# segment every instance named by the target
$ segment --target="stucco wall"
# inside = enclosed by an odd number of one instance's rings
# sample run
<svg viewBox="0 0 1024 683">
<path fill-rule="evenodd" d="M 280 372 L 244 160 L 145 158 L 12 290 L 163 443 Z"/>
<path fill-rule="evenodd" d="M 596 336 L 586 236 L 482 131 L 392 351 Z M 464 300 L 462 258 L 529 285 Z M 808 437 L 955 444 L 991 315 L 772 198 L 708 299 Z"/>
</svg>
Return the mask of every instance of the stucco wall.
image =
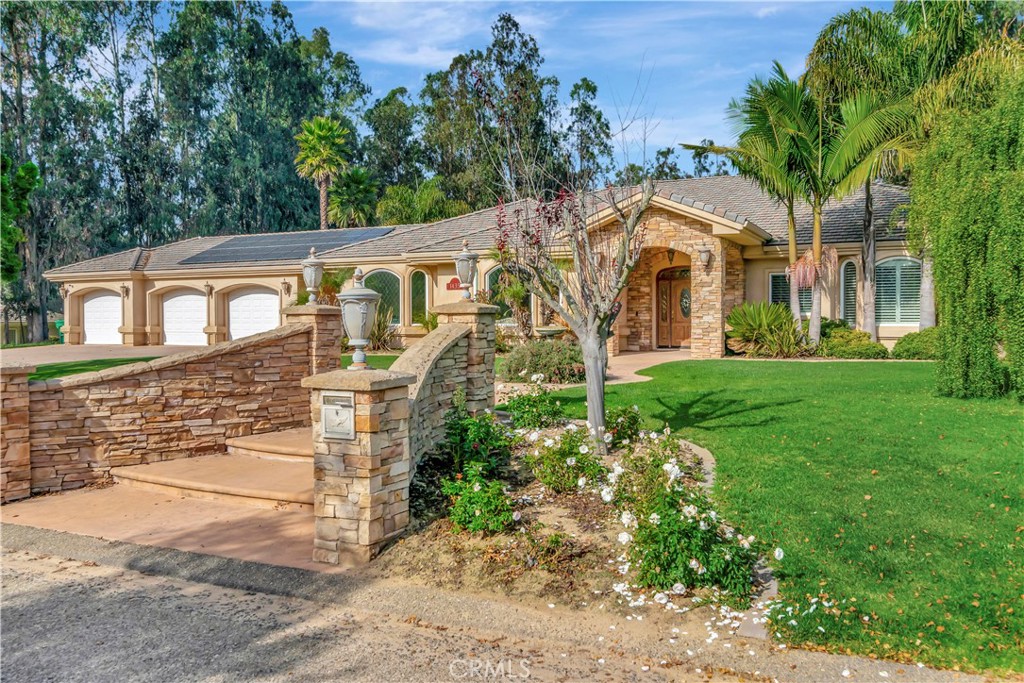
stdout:
<svg viewBox="0 0 1024 683">
<path fill-rule="evenodd" d="M 745 296 L 748 301 L 769 301 L 769 278 L 772 273 L 784 274 L 788 259 L 783 255 L 770 255 L 758 254 L 753 250 L 748 250 L 743 254 L 748 258 L 745 262 L 746 277 Z M 826 281 L 822 289 L 822 316 L 830 318 L 840 318 L 841 279 L 838 275 Z M 839 270 L 849 259 L 855 263 L 857 270 L 858 296 L 858 309 L 861 304 L 859 289 L 863 272 L 859 244 L 845 244 L 837 246 Z M 920 330 L 918 325 L 878 325 L 878 340 L 891 349 L 897 340 L 906 334 Z M 883 242 L 876 245 L 876 263 L 895 257 L 905 257 L 916 258 L 901 242 Z M 858 327 L 863 323 L 863 311 L 858 310 L 857 314 Z"/>
</svg>

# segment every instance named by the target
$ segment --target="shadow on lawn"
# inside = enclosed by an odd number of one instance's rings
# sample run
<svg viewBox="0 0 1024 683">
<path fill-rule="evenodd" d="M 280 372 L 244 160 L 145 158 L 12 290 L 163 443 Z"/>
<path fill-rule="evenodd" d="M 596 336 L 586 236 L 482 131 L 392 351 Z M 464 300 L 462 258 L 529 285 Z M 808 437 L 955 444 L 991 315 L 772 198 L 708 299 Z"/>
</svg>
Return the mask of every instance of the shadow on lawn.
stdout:
<svg viewBox="0 0 1024 683">
<path fill-rule="evenodd" d="M 801 402 L 800 398 L 757 403 L 741 399 L 727 397 L 722 390 L 700 392 L 693 396 L 667 397 L 654 397 L 653 402 L 658 408 L 653 410 L 650 404 L 640 407 L 646 417 L 668 425 L 673 430 L 693 428 L 709 431 L 734 428 L 763 427 L 779 422 L 779 418 L 772 414 L 757 416 L 751 414 L 768 409 L 776 409 Z M 586 396 L 562 397 L 562 403 L 572 412 L 576 406 L 585 414 Z M 610 391 L 609 402 L 614 404 L 617 392 Z M 731 419 L 742 415 L 747 417 L 741 420 Z"/>
</svg>

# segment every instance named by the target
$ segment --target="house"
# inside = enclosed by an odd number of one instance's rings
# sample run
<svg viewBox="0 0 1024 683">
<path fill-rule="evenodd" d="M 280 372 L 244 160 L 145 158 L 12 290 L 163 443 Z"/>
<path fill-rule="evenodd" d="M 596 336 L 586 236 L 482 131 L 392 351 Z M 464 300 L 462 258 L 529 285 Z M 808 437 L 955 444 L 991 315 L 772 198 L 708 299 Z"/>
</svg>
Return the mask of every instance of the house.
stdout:
<svg viewBox="0 0 1024 683">
<path fill-rule="evenodd" d="M 465 240 L 480 256 L 476 289 L 493 289 L 501 271 L 489 254 L 497 240 L 497 207 L 430 224 L 232 236 L 199 237 L 151 249 L 138 248 L 52 269 L 44 277 L 59 284 L 65 305 L 65 343 L 95 343 L 204 345 L 246 336 L 280 325 L 280 311 L 304 290 L 300 262 L 313 246 L 328 268 L 362 267 L 367 285 L 382 294 L 382 308 L 389 310 L 406 346 L 422 336 L 429 308 L 460 297 L 453 256 Z M 611 353 L 689 347 L 694 358 L 720 357 L 724 352 L 725 318 L 734 305 L 746 300 L 766 300 L 788 304 L 786 211 L 750 181 L 738 175 L 659 181 L 647 215 L 647 233 L 641 261 L 632 274 L 614 328 Z M 877 238 L 876 277 L 876 314 L 880 340 L 890 346 L 900 337 L 932 322 L 928 269 L 908 248 L 899 209 L 908 202 L 907 189 L 878 182 L 872 187 Z M 822 315 L 845 320 L 856 326 L 863 319 L 858 288 L 863 276 L 860 253 L 864 200 L 863 190 L 826 206 L 823 215 L 823 242 L 837 248 L 840 272 L 823 287 Z M 810 206 L 796 208 L 797 236 L 802 250 L 810 245 L 812 225 Z M 595 231 L 615 221 L 614 213 L 609 208 L 591 215 Z M 801 311 L 809 314 L 810 290 L 801 293 Z"/>
</svg>

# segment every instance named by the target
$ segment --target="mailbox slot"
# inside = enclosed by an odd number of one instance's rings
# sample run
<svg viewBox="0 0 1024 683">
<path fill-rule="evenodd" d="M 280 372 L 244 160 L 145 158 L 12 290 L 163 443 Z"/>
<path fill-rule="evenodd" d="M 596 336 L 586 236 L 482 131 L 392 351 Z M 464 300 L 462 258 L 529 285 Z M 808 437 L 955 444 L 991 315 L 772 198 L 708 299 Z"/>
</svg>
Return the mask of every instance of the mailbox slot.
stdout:
<svg viewBox="0 0 1024 683">
<path fill-rule="evenodd" d="M 352 392 L 326 392 L 321 393 L 321 426 L 324 439 L 337 440 L 351 440 L 355 438 L 354 419 L 354 396 Z"/>
</svg>

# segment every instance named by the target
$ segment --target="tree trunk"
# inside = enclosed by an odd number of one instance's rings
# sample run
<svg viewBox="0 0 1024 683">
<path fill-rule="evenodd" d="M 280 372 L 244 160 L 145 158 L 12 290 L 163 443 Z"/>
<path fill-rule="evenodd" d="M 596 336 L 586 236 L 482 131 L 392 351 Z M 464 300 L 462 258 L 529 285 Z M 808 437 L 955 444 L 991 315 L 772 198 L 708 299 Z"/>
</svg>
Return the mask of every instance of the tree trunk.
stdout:
<svg viewBox="0 0 1024 683">
<path fill-rule="evenodd" d="M 860 291 L 861 299 L 861 329 L 869 334 L 872 341 L 877 341 L 877 331 L 875 305 L 876 288 L 875 279 L 876 236 L 873 221 L 873 200 L 871 194 L 871 180 L 865 183 L 865 211 L 863 227 L 862 254 L 862 274 Z"/>
<path fill-rule="evenodd" d="M 798 327 L 801 326 L 802 322 L 799 297 L 799 288 L 795 278 L 790 277 L 789 282 L 789 299 L 791 311 L 795 323 Z"/>
<path fill-rule="evenodd" d="M 587 418 L 592 427 L 597 433 L 595 448 L 598 455 L 604 455 L 606 451 L 605 445 L 602 439 L 604 433 L 605 417 L 605 363 L 606 355 L 602 350 L 605 342 L 596 330 L 587 330 L 584 335 L 579 335 L 586 376 Z"/>
<path fill-rule="evenodd" d="M 328 230 L 327 214 L 328 208 L 328 183 L 326 179 L 319 181 L 320 203 L 320 230 Z"/>
<path fill-rule="evenodd" d="M 932 260 L 925 254 L 922 258 L 922 267 L 920 297 L 920 314 L 919 329 L 922 330 L 936 325 L 936 316 L 935 297 Z"/>
<path fill-rule="evenodd" d="M 815 345 L 820 342 L 821 318 L 821 277 L 817 276 L 812 289 L 812 303 L 808 334 L 811 341 Z"/>
<path fill-rule="evenodd" d="M 792 275 L 792 269 L 799 258 L 794 210 L 794 200 L 791 195 L 786 202 L 787 208 L 788 234 L 788 257 L 790 269 L 789 286 L 790 304 L 791 312 L 798 329 L 801 325 L 801 316 L 799 300 L 799 288 L 795 279 Z"/>
</svg>

